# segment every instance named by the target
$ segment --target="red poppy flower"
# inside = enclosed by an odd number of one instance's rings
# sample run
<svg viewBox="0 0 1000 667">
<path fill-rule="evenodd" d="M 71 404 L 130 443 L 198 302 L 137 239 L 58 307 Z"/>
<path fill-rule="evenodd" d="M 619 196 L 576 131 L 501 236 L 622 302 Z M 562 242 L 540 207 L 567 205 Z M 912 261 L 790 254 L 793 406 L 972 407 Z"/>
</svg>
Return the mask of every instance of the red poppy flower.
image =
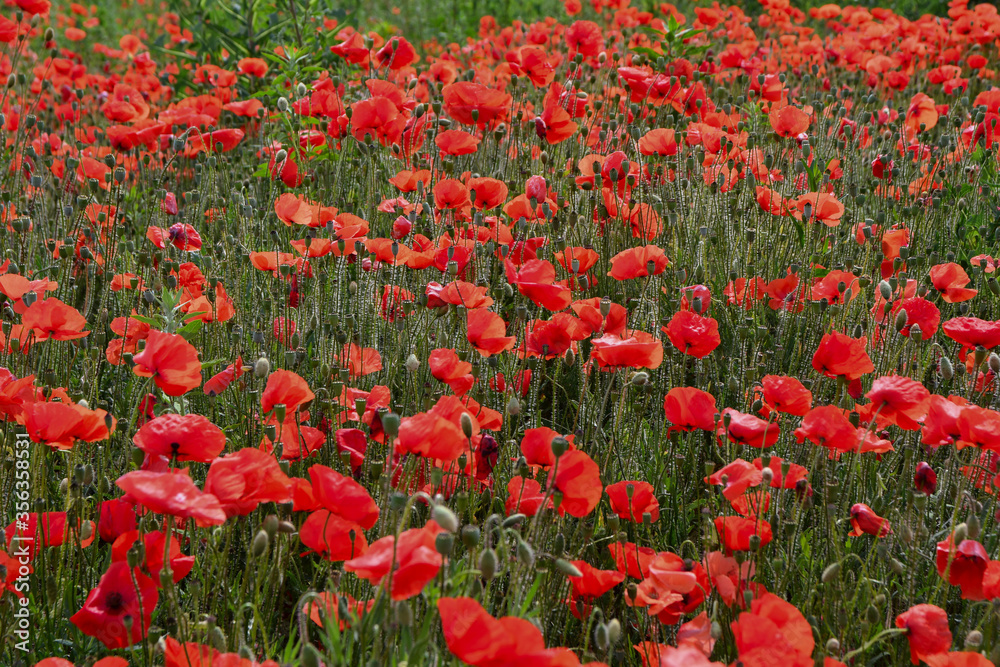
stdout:
<svg viewBox="0 0 1000 667">
<path fill-rule="evenodd" d="M 935 492 L 937 485 L 937 474 L 929 464 L 925 462 L 919 462 L 916 467 L 914 478 L 914 486 L 919 492 L 929 496 Z"/>
<path fill-rule="evenodd" d="M 152 377 L 156 385 L 166 394 L 172 396 L 179 396 L 201 385 L 201 367 L 197 350 L 180 335 L 166 333 L 156 330 L 151 330 L 146 340 L 146 346 L 140 354 L 135 355 L 133 371 L 140 377 Z"/>
<path fill-rule="evenodd" d="M 271 373 L 261 397 L 261 411 L 268 414 L 278 405 L 284 405 L 287 414 L 294 413 L 299 407 L 312 401 L 315 396 L 304 379 L 294 372 L 280 369 Z"/>
<path fill-rule="evenodd" d="M 411 42 L 400 36 L 393 36 L 375 55 L 377 61 L 380 67 L 386 67 L 391 70 L 398 70 L 404 68 L 420 60 Z"/>
<path fill-rule="evenodd" d="M 897 616 L 895 621 L 896 627 L 907 630 L 907 638 L 909 642 L 912 664 L 917 665 L 920 661 L 937 654 L 945 653 L 951 648 L 952 636 L 949 626 L 947 613 L 942 609 L 936 606 L 928 604 L 920 604 L 912 607 L 905 612 Z"/>
<path fill-rule="evenodd" d="M 960 586 L 962 599 L 983 600 L 983 578 L 990 559 L 982 544 L 972 539 L 964 539 L 956 547 L 952 534 L 936 545 L 936 565 L 939 576 L 947 579 L 949 584 Z"/>
<path fill-rule="evenodd" d="M 109 649 L 126 648 L 143 640 L 148 632 L 153 611 L 158 601 L 157 587 L 154 581 L 137 570 L 132 571 L 126 563 L 118 561 L 111 564 L 101 578 L 97 587 L 90 591 L 82 608 L 69 619 L 83 633 L 99 640 Z M 126 618 L 128 618 L 132 628 L 127 627 Z"/>
<path fill-rule="evenodd" d="M 944 301 L 950 303 L 957 303 L 972 299 L 979 291 L 965 287 L 971 280 L 963 268 L 954 262 L 934 265 L 930 270 L 930 277 L 933 285 L 941 294 Z"/>
<path fill-rule="evenodd" d="M 382 370 L 382 357 L 376 349 L 366 347 L 362 348 L 353 343 L 348 343 L 337 357 L 337 361 L 343 368 L 347 368 L 351 377 L 361 377 Z"/>
<path fill-rule="evenodd" d="M 300 528 L 299 537 L 304 545 L 325 559 L 333 562 L 344 561 L 360 556 L 367 550 L 368 544 L 361 526 L 326 509 L 321 509 L 312 512 Z"/>
<path fill-rule="evenodd" d="M 809 115 L 800 109 L 790 105 L 778 107 L 774 107 L 770 113 L 768 118 L 772 127 L 777 134 L 782 137 L 796 137 L 804 132 L 809 128 L 810 122 Z"/>
<path fill-rule="evenodd" d="M 379 516 L 379 509 L 364 486 L 326 466 L 314 465 L 308 469 L 314 497 L 319 506 L 331 511 L 366 530 L 374 526 Z"/>
<path fill-rule="evenodd" d="M 862 534 L 867 534 L 879 537 L 884 537 L 892 532 L 889 521 L 877 515 L 872 508 L 865 504 L 861 503 L 857 503 L 851 506 L 850 515 L 850 520 L 852 527 L 851 536 L 858 536 Z"/>
<path fill-rule="evenodd" d="M 768 407 L 781 413 L 799 416 L 804 416 L 812 406 L 812 394 L 798 379 L 789 376 L 767 375 L 761 379 L 761 385 L 763 397 L 763 401 Z"/>
<path fill-rule="evenodd" d="M 29 560 L 33 559 L 38 548 L 60 546 L 68 542 L 76 544 L 78 540 L 82 549 L 92 544 L 96 536 L 93 521 L 83 521 L 78 519 L 75 528 L 68 525 L 66 512 L 53 512 L 35 513 L 28 513 L 26 521 L 20 518 L 4 528 L 4 539 L 9 550 L 13 549 L 13 541 L 17 538 L 18 556 L 21 549 L 26 549 Z"/>
<path fill-rule="evenodd" d="M 390 597 L 394 600 L 405 600 L 420 594 L 426 584 L 438 574 L 443 561 L 435 545 L 437 535 L 444 530 L 432 519 L 422 528 L 409 529 L 401 533 L 398 540 L 392 535 L 384 537 L 371 544 L 366 553 L 344 563 L 344 571 L 351 572 L 377 586 L 390 579 Z"/>
<path fill-rule="evenodd" d="M 639 140 L 638 145 L 640 153 L 644 155 L 657 155 L 663 157 L 674 155 L 678 152 L 678 147 L 673 129 L 661 128 L 657 128 L 649 131 Z"/>
<path fill-rule="evenodd" d="M 435 144 L 440 150 L 442 155 L 457 156 L 471 154 L 477 151 L 480 140 L 475 136 L 467 132 L 460 130 L 446 130 L 438 134 L 435 138 Z"/>
<path fill-rule="evenodd" d="M 716 428 L 717 417 L 718 411 L 716 407 L 715 397 L 705 391 L 692 387 L 675 387 L 666 394 L 664 401 L 664 409 L 667 420 L 671 423 L 667 433 L 675 430 L 688 431 L 696 429 L 711 431 Z"/>
<path fill-rule="evenodd" d="M 663 362 L 663 348 L 662 343 L 646 332 L 638 331 L 630 331 L 627 338 L 616 335 L 607 334 L 592 341 L 592 358 L 601 369 L 615 370 L 621 368 L 640 368 L 657 369 Z"/>
<path fill-rule="evenodd" d="M 967 348 L 974 348 L 980 345 L 987 349 L 991 349 L 1000 344 L 1000 321 L 988 321 L 973 317 L 958 317 L 946 321 L 942 327 L 947 336 Z"/>
<path fill-rule="evenodd" d="M 546 508 L 553 508 L 553 500 L 551 495 L 543 492 L 540 483 L 533 479 L 515 476 L 507 484 L 507 499 L 505 503 L 505 510 L 508 515 L 519 513 L 529 516 L 535 516 L 545 502 Z"/>
<path fill-rule="evenodd" d="M 772 529 L 768 522 L 760 519 L 731 516 L 718 517 L 714 520 L 715 526 L 720 538 L 728 553 L 735 551 L 749 551 L 752 537 L 760 537 L 760 547 L 766 546 L 772 540 Z"/>
<path fill-rule="evenodd" d="M 757 448 L 772 447 L 780 435 L 780 429 L 778 425 L 761 419 L 751 414 L 742 413 L 731 408 L 724 408 L 716 429 L 716 435 L 721 446 L 724 437 L 732 442 Z"/>
<path fill-rule="evenodd" d="M 467 328 L 467 339 L 483 357 L 489 357 L 511 349 L 516 345 L 516 337 L 504 335 L 506 331 L 506 325 L 502 317 L 484 309 L 469 309 L 466 316 Z"/>
<path fill-rule="evenodd" d="M 839 332 L 835 331 L 823 336 L 819 345 L 813 356 L 812 365 L 814 369 L 830 378 L 844 377 L 849 380 L 854 380 L 874 370 L 874 366 L 865 349 L 867 341 L 864 337 L 855 339 Z"/>
<path fill-rule="evenodd" d="M 813 664 L 812 654 L 815 647 L 814 638 L 810 624 L 795 606 L 771 593 L 764 593 L 753 600 L 748 611 L 741 614 L 731 625 L 740 662 L 747 667 L 765 667 L 779 664 L 798 667 L 806 667 Z"/>
<path fill-rule="evenodd" d="M 181 534 L 175 534 L 171 536 L 168 544 L 167 539 L 162 531 L 152 531 L 141 535 L 137 529 L 123 534 L 114 541 L 111 552 L 112 556 L 112 562 L 126 562 L 128 552 L 135 543 L 141 539 L 144 547 L 145 561 L 145 571 L 149 572 L 155 582 L 159 581 L 159 574 L 163 568 L 165 550 L 168 550 L 169 567 L 174 583 L 179 582 L 191 572 L 195 562 L 195 556 L 184 556 L 180 546 Z"/>
<path fill-rule="evenodd" d="M 249 447 L 212 461 L 204 485 L 205 491 L 215 496 L 218 500 L 227 517 L 239 515 L 244 516 L 251 512 L 262 502 L 284 503 L 291 502 L 291 490 L 290 481 L 273 456 L 253 447 Z"/>
<path fill-rule="evenodd" d="M 452 654 L 473 667 L 499 667 L 503 665 L 527 664 L 532 665 L 572 665 L 579 661 L 568 649 L 560 648 L 546 649 L 541 631 L 531 622 L 510 616 L 494 620 L 476 600 L 464 597 L 453 598 L 441 597 L 437 602 L 445 641 Z"/>
<path fill-rule="evenodd" d="M 662 328 L 673 345 L 685 354 L 699 358 L 704 358 L 719 346 L 721 340 L 718 330 L 718 322 L 710 317 L 702 317 L 691 311 L 681 310 L 674 314 L 667 326 Z"/>
<path fill-rule="evenodd" d="M 678 622 L 683 614 L 692 612 L 703 602 L 710 587 L 710 579 L 700 563 L 684 559 L 677 555 L 669 552 L 660 552 L 649 562 L 645 577 L 635 590 L 635 595 L 626 594 L 626 603 L 632 606 L 645 607 L 649 615 L 657 617 L 660 622 L 666 625 L 672 625 Z"/>
<path fill-rule="evenodd" d="M 106 542 L 114 542 L 121 534 L 137 529 L 137 515 L 133 504 L 119 498 L 101 501 L 98 509 L 99 515 L 97 523 L 100 538 Z"/>
<path fill-rule="evenodd" d="M 610 500 L 611 510 L 620 518 L 637 523 L 643 523 L 645 514 L 649 512 L 652 522 L 658 521 L 660 511 L 659 503 L 655 496 L 652 485 L 643 481 L 622 481 L 609 485 L 605 490 Z"/>
<path fill-rule="evenodd" d="M 588 514 L 599 504 L 603 491 L 599 466 L 584 452 L 577 450 L 568 450 L 560 456 L 548 476 L 548 484 L 562 495 L 558 510 L 580 519 Z"/>
<path fill-rule="evenodd" d="M 72 448 L 77 440 L 92 442 L 108 439 L 115 429 L 116 420 L 102 409 L 91 410 L 78 404 L 67 404 L 56 402 L 43 402 L 39 401 L 26 406 L 23 412 L 23 420 L 26 431 L 32 441 L 42 443 L 54 449 L 66 450 Z"/>
<path fill-rule="evenodd" d="M 921 426 L 916 420 L 923 418 L 927 410 L 927 404 L 930 393 L 922 384 L 906 376 L 893 375 L 878 378 L 874 382 L 871 390 L 865 396 L 873 401 L 871 406 L 879 416 L 888 420 L 905 430 L 918 430 Z"/>
<path fill-rule="evenodd" d="M 921 297 L 904 298 L 898 305 L 906 312 L 907 317 L 905 325 L 899 334 L 910 337 L 913 325 L 919 326 L 922 340 L 928 340 L 936 334 L 940 324 L 940 311 L 933 303 Z"/>
<path fill-rule="evenodd" d="M 795 436 L 800 443 L 807 439 L 817 445 L 840 451 L 853 451 L 858 447 L 859 442 L 856 428 L 851 423 L 840 408 L 832 405 L 814 407 L 806 414 L 799 428 L 795 429 Z"/>
<path fill-rule="evenodd" d="M 568 287 L 555 283 L 556 275 L 555 267 L 548 260 L 527 260 L 518 268 L 509 260 L 505 260 L 505 269 L 508 282 L 517 286 L 520 293 L 530 299 L 537 305 L 554 312 L 563 310 L 569 305 L 572 299 L 571 292 Z"/>
<path fill-rule="evenodd" d="M 200 491 L 186 472 L 157 472 L 138 470 L 124 474 L 115 483 L 126 493 L 125 499 L 140 504 L 155 513 L 194 519 L 199 526 L 221 525 L 227 518 L 217 498 L 211 494 Z"/>
<path fill-rule="evenodd" d="M 456 395 L 461 396 L 471 389 L 476 380 L 471 373 L 472 364 L 461 360 L 455 349 L 441 348 L 432 351 L 428 359 L 428 365 L 434 378 L 448 385 Z M 470 315 L 476 311 L 470 311 Z"/>
<path fill-rule="evenodd" d="M 378 142 L 383 146 L 388 146 L 394 143 L 399 143 L 406 123 L 406 118 L 400 114 L 395 104 L 388 98 L 381 96 L 377 96 L 351 104 L 352 114 L 350 121 L 353 136 L 359 141 L 364 141 L 369 137 Z"/>
<path fill-rule="evenodd" d="M 396 450 L 401 453 L 412 453 L 429 458 L 447 461 L 453 461 L 471 448 L 459 425 L 431 411 L 418 414 L 402 419 L 396 444 Z"/>
<path fill-rule="evenodd" d="M 61 341 L 76 340 L 87 336 L 90 332 L 83 329 L 87 324 L 86 319 L 74 308 L 55 298 L 48 298 L 36 301 L 24 311 L 22 318 L 22 324 L 25 329 L 30 329 L 36 341 L 54 340 Z"/>
<path fill-rule="evenodd" d="M 579 619 L 588 616 L 592 603 L 624 580 L 625 574 L 616 570 L 601 570 L 594 567 L 582 560 L 570 561 L 581 574 L 577 576 L 568 576 L 571 586 L 568 602 L 572 614 Z"/>
<path fill-rule="evenodd" d="M 209 462 L 220 454 L 225 447 L 226 439 L 224 432 L 205 417 L 195 414 L 180 415 L 174 414 L 165 414 L 151 420 L 142 426 L 133 437 L 133 444 L 147 454 L 158 455 L 178 461 L 190 461 Z"/>
<path fill-rule="evenodd" d="M 459 81 L 445 86 L 441 89 L 444 109 L 452 118 L 465 125 L 475 125 L 482 128 L 506 117 L 510 106 L 511 96 L 499 90 L 488 88 L 482 84 L 465 81 Z"/>
<path fill-rule="evenodd" d="M 629 248 L 615 255 L 611 260 L 611 269 L 607 275 L 618 280 L 625 280 L 662 274 L 670 264 L 662 249 L 654 245 L 645 246 Z"/>
<path fill-rule="evenodd" d="M 945 397 L 937 395 L 929 395 L 927 405 L 927 412 L 923 422 L 921 442 L 932 447 L 939 447 L 945 445 L 950 445 L 961 439 L 961 431 L 958 420 L 967 403 L 964 398 L 956 396 Z"/>
<path fill-rule="evenodd" d="M 723 486 L 723 496 L 728 500 L 732 501 L 742 496 L 750 489 L 759 486 L 763 480 L 762 469 L 742 459 L 736 460 L 717 470 L 704 479 L 707 484 Z"/>
<path fill-rule="evenodd" d="M 539 427 L 526 429 L 520 443 L 520 449 L 529 465 L 536 465 L 547 467 L 554 465 L 556 458 L 552 448 L 552 442 L 556 437 L 561 437 L 559 433 L 547 427 Z M 573 441 L 575 436 L 571 435 L 565 437 L 568 443 L 568 450 L 576 449 Z"/>
<path fill-rule="evenodd" d="M 957 419 L 959 437 L 955 444 L 960 449 L 966 447 L 973 446 L 990 451 L 1000 451 L 1000 412 L 973 405 L 969 405 L 962 409 Z"/>
</svg>

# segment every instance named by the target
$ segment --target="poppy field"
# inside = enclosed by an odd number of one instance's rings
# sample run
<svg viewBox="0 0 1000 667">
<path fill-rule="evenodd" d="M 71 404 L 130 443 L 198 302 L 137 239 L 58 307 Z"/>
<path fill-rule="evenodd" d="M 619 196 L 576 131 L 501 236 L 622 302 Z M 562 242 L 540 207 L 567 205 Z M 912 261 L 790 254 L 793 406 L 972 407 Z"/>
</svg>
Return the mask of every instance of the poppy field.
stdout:
<svg viewBox="0 0 1000 667">
<path fill-rule="evenodd" d="M 0 664 L 13 667 L 419 667 L 990 666 L 1000 663 L 1000 20 L 996 6 L 952 0 L 939 15 L 898 15 L 893 9 L 763 0 L 757 5 L 565 0 L 518 20 L 512 4 L 464 2 L 462 12 L 481 12 L 469 37 L 451 41 L 397 27 L 421 21 L 396 9 L 376 18 L 314 0 L 83 3 L 7 0 L 0 11 L 0 239 L 0 528 Z"/>
</svg>

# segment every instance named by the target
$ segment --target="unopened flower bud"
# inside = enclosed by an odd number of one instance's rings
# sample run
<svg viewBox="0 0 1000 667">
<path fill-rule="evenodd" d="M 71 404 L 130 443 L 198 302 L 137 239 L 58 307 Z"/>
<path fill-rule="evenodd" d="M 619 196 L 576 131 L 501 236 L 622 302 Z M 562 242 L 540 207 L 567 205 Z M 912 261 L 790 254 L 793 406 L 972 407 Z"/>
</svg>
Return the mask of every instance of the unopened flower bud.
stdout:
<svg viewBox="0 0 1000 667">
<path fill-rule="evenodd" d="M 442 504 L 436 504 L 432 510 L 431 517 L 440 527 L 449 532 L 453 533 L 457 531 L 459 527 L 459 522 L 457 516 L 446 506 Z"/>
<path fill-rule="evenodd" d="M 270 365 L 269 360 L 265 357 L 261 357 L 256 362 L 254 366 L 254 375 L 258 378 L 263 378 L 268 376 L 270 372 Z"/>
<path fill-rule="evenodd" d="M 254 558 L 260 558 L 267 551 L 269 543 L 268 533 L 265 530 L 258 531 L 253 540 L 251 547 L 251 552 Z"/>
<path fill-rule="evenodd" d="M 416 355 L 411 353 L 408 357 L 405 362 L 405 368 L 411 373 L 416 371 L 419 367 L 420 363 Z"/>
<path fill-rule="evenodd" d="M 516 397 L 512 396 L 508 402 L 506 409 L 508 414 L 512 416 L 516 416 L 520 413 L 521 409 L 520 403 Z"/>
</svg>

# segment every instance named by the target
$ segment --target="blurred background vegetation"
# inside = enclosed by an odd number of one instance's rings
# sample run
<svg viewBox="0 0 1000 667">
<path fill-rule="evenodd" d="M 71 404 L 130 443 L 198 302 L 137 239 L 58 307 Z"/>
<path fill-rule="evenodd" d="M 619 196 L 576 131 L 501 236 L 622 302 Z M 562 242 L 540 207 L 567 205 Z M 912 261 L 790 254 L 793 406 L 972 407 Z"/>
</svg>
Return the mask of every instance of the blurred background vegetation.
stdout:
<svg viewBox="0 0 1000 667">
<path fill-rule="evenodd" d="M 324 1 L 341 6 L 338 19 L 356 25 L 363 23 L 370 25 L 391 23 L 401 28 L 411 41 L 435 38 L 442 42 L 458 41 L 477 34 L 480 16 L 492 15 L 502 27 L 516 20 L 531 22 L 550 16 L 565 21 L 566 15 L 561 0 L 347 0 L 342 3 Z M 915 19 L 924 14 L 947 15 L 948 0 L 861 0 L 844 4 L 890 8 L 909 19 Z M 730 2 L 720 1 L 721 5 L 734 4 L 742 7 L 749 16 L 758 16 L 761 12 L 760 0 L 731 0 Z M 687 16 L 693 16 L 693 7 L 713 4 L 705 1 L 676 0 L 672 3 Z M 662 0 L 632 0 L 631 5 L 643 11 L 656 12 Z M 802 9 L 828 4 L 827 0 L 791 0 L 791 4 Z M 588 1 L 584 0 L 583 19 L 590 9 Z"/>
<path fill-rule="evenodd" d="M 501 27 L 518 20 L 528 23 L 552 17 L 564 22 L 568 20 L 562 0 L 167 0 L 167 5 L 196 36 L 204 48 L 216 40 L 205 29 L 215 27 L 217 36 L 224 35 L 237 41 L 251 23 L 257 36 L 264 30 L 273 44 L 280 44 L 285 36 L 284 24 L 296 16 L 324 15 L 343 26 L 348 25 L 386 35 L 398 29 L 416 46 L 433 38 L 443 44 L 463 41 L 478 34 L 480 17 L 493 16 Z M 915 19 L 924 14 L 947 15 L 948 0 L 861 0 L 850 4 L 872 7 L 887 7 L 908 18 Z M 759 0 L 722 0 L 719 5 L 736 4 L 751 16 L 758 16 L 763 11 Z M 693 7 L 711 5 L 705 0 L 675 0 L 673 4 L 686 16 L 694 17 Z M 631 6 L 657 14 L 662 0 L 632 0 Z M 826 0 L 791 0 L 791 4 L 804 10 L 825 4 Z M 577 18 L 594 18 L 589 0 L 583 0 L 583 10 Z M 128 22 L 124 16 L 115 12 L 117 20 Z"/>
</svg>

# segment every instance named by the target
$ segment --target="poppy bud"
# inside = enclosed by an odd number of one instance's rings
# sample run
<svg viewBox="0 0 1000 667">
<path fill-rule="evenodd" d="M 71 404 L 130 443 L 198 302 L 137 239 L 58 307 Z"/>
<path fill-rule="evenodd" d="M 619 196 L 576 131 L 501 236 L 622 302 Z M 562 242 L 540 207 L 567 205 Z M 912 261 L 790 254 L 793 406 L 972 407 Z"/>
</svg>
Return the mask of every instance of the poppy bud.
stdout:
<svg viewBox="0 0 1000 667">
<path fill-rule="evenodd" d="M 569 577 L 582 577 L 583 575 L 581 571 L 574 565 L 572 563 L 561 558 L 555 560 L 556 570 Z"/>
<path fill-rule="evenodd" d="M 512 416 L 516 416 L 520 413 L 521 409 L 520 403 L 516 397 L 512 396 L 508 402 L 506 408 L 507 413 Z"/>
<path fill-rule="evenodd" d="M 897 314 L 895 318 L 894 325 L 897 332 L 902 331 L 906 326 L 908 318 L 907 311 L 904 309 L 900 309 Z"/>
<path fill-rule="evenodd" d="M 460 417 L 460 423 L 463 433 L 466 438 L 471 438 L 473 434 L 473 426 L 471 418 L 468 413 L 463 412 Z"/>
<path fill-rule="evenodd" d="M 533 548 L 526 542 L 522 540 L 518 542 L 517 551 L 517 557 L 519 561 L 522 564 L 528 567 L 534 566 L 535 558 L 535 554 Z"/>
<path fill-rule="evenodd" d="M 835 638 L 832 638 L 827 641 L 826 646 L 826 651 L 831 654 L 839 653 L 841 646 L 839 640 Z"/>
<path fill-rule="evenodd" d="M 251 548 L 251 552 L 254 558 L 260 558 L 266 551 L 268 547 L 268 534 L 263 530 L 258 531 L 253 540 Z"/>
<path fill-rule="evenodd" d="M 256 362 L 254 366 L 254 375 L 258 378 L 263 378 L 269 375 L 270 371 L 270 363 L 266 357 L 261 357 Z"/>
<path fill-rule="evenodd" d="M 953 535 L 953 542 L 956 547 L 962 543 L 968 536 L 968 527 L 966 523 L 960 523 L 955 529 Z"/>
<path fill-rule="evenodd" d="M 521 513 L 516 513 L 506 518 L 501 524 L 503 528 L 514 528 L 521 524 L 525 520 L 526 516 Z"/>
<path fill-rule="evenodd" d="M 317 649 L 311 644 L 305 643 L 302 648 L 300 655 L 300 660 L 303 667 L 322 667 L 323 663 L 320 655 Z"/>
<path fill-rule="evenodd" d="M 450 533 L 456 532 L 459 527 L 459 522 L 457 516 L 446 506 L 442 504 L 436 504 L 432 510 L 431 517 L 439 526 Z"/>
<path fill-rule="evenodd" d="M 595 625 L 594 635 L 595 645 L 599 650 L 603 652 L 607 651 L 610 645 L 610 639 L 607 626 L 601 622 Z"/>
<path fill-rule="evenodd" d="M 936 489 L 937 479 L 937 474 L 929 464 L 925 462 L 917 463 L 914 481 L 915 488 L 922 493 L 926 495 L 933 495 Z"/>
<path fill-rule="evenodd" d="M 972 630 L 967 635 L 965 639 L 965 646 L 974 649 L 982 645 L 983 641 L 983 636 L 981 632 L 977 630 Z"/>
<path fill-rule="evenodd" d="M 981 527 L 978 515 L 971 513 L 966 523 L 968 537 L 973 540 L 978 539 Z"/>
<path fill-rule="evenodd" d="M 952 380 L 954 373 L 954 369 L 952 364 L 948 358 L 942 357 L 940 361 L 939 368 L 940 374 L 945 381 Z"/>
<path fill-rule="evenodd" d="M 498 563 L 496 553 L 492 548 L 483 550 L 478 560 L 478 568 L 483 578 L 488 581 L 492 580 L 496 573 Z"/>
<path fill-rule="evenodd" d="M 279 524 L 277 516 L 272 514 L 267 516 L 266 516 L 262 524 L 262 529 L 269 537 L 273 537 L 278 529 Z"/>
<path fill-rule="evenodd" d="M 144 546 L 141 541 L 136 541 L 126 554 L 126 559 L 129 566 L 133 568 L 140 566 L 144 560 Z"/>
<path fill-rule="evenodd" d="M 989 369 L 995 373 L 1000 373 L 1000 356 L 995 353 L 991 353 L 988 359 Z"/>
</svg>

